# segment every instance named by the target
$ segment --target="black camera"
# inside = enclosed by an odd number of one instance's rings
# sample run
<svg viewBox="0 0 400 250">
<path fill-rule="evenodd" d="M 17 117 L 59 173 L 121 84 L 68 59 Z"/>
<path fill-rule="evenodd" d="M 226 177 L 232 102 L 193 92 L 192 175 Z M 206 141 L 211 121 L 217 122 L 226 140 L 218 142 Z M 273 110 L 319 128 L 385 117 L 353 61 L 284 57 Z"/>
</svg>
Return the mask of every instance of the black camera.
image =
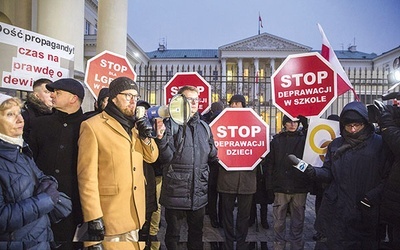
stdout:
<svg viewBox="0 0 400 250">
<path fill-rule="evenodd" d="M 375 101 L 374 104 L 367 105 L 369 122 L 374 123 L 378 123 L 381 113 L 382 107 L 378 107 L 383 105 L 385 109 L 389 111 L 393 115 L 396 120 L 400 118 L 400 113 L 399 109 L 397 105 L 385 105 L 379 101 Z M 393 92 L 381 96 L 383 101 L 387 100 L 396 99 L 400 99 L 400 92 Z"/>
</svg>

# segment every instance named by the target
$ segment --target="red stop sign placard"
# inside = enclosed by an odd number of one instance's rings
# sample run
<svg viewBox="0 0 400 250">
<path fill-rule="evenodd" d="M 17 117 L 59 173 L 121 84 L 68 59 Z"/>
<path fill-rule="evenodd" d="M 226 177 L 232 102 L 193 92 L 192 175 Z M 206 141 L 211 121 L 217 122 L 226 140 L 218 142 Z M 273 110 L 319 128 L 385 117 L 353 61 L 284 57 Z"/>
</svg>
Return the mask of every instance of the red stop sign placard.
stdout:
<svg viewBox="0 0 400 250">
<path fill-rule="evenodd" d="M 221 164 L 227 171 L 253 170 L 262 159 L 269 151 L 269 127 L 252 108 L 226 108 L 221 113 L 210 125 L 214 138 L 215 144 L 218 149 L 218 156 Z"/>
<path fill-rule="evenodd" d="M 336 73 L 332 68 L 329 62 L 316 52 L 312 53 L 308 53 L 292 55 L 288 56 L 273 75 L 271 76 L 272 88 L 272 96 L 273 104 L 285 114 L 292 119 L 299 115 L 308 116 L 321 116 L 325 111 L 335 100 L 337 96 L 337 78 Z"/>
<path fill-rule="evenodd" d="M 126 57 L 119 55 L 109 51 L 103 51 L 103 52 L 95 56 L 88 60 L 84 82 L 89 89 L 93 96 L 97 99 L 99 93 L 101 88 L 108 87 L 110 82 L 114 79 L 123 76 L 128 77 L 135 81 L 137 75 L 130 64 Z"/>
<path fill-rule="evenodd" d="M 170 102 L 171 98 L 177 94 L 179 89 L 184 86 L 188 85 L 196 87 L 199 91 L 199 111 L 201 114 L 205 114 L 211 106 L 211 87 L 209 83 L 200 75 L 196 72 L 177 72 L 171 79 L 164 87 L 164 99 L 167 105 Z"/>
</svg>

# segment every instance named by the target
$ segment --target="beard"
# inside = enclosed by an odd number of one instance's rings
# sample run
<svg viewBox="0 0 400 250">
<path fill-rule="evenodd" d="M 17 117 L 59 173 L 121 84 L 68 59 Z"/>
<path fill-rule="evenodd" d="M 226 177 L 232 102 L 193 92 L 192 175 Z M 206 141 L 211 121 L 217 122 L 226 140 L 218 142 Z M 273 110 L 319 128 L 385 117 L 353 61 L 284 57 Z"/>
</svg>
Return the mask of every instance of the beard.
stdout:
<svg viewBox="0 0 400 250">
<path fill-rule="evenodd" d="M 121 111 L 123 114 L 124 115 L 129 117 L 133 117 L 134 115 L 134 110 L 131 108 L 128 107 L 121 109 Z"/>
</svg>

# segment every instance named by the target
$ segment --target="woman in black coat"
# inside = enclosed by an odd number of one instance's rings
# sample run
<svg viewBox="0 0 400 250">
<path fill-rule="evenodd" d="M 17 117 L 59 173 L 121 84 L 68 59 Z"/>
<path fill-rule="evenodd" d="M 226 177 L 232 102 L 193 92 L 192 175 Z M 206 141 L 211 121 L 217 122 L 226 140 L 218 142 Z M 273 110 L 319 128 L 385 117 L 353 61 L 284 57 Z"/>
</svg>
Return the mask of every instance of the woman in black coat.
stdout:
<svg viewBox="0 0 400 250">
<path fill-rule="evenodd" d="M 323 181 L 330 184 L 325 190 L 315 224 L 316 229 L 327 237 L 326 242 L 317 242 L 316 249 L 341 249 L 345 250 L 362 249 L 378 249 L 379 243 L 378 225 L 379 221 L 379 208 L 383 189 L 390 169 L 391 157 L 380 135 L 376 134 L 374 126 L 368 122 L 368 113 L 365 105 L 360 102 L 351 102 L 344 107 L 340 115 L 340 122 L 341 136 L 333 140 L 328 147 L 323 166 L 319 168 L 315 168 L 309 165 L 304 172 L 318 181 Z"/>
<path fill-rule="evenodd" d="M 0 202 L 0 249 L 50 249 L 50 243 L 53 239 L 48 213 L 53 210 L 55 205 L 59 199 L 59 194 L 57 190 L 57 183 L 55 179 L 49 176 L 44 175 L 37 167 L 32 158 L 32 154 L 29 148 L 22 138 L 24 121 L 21 115 L 21 103 L 19 99 L 6 95 L 0 94 Z"/>
</svg>

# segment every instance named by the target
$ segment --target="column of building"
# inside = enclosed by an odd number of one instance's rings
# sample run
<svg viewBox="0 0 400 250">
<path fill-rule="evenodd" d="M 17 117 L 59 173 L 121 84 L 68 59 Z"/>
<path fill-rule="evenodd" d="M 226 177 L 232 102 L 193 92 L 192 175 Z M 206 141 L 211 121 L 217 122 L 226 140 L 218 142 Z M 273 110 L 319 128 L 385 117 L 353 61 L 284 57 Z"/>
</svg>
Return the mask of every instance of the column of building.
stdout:
<svg viewBox="0 0 400 250">
<path fill-rule="evenodd" d="M 128 0 L 120 0 L 116 1 L 110 0 L 98 0 L 98 22 L 97 43 L 96 52 L 100 53 L 106 50 L 125 56 L 126 55 L 127 39 L 127 28 L 128 6 Z"/>
<path fill-rule="evenodd" d="M 71 0 L 65 1 L 41 0 L 37 2 L 37 32 L 44 35 L 54 38 L 74 46 L 74 60 L 75 76 L 82 77 L 84 73 L 84 47 L 83 43 L 84 39 L 84 14 L 85 4 L 84 0 Z"/>
</svg>

